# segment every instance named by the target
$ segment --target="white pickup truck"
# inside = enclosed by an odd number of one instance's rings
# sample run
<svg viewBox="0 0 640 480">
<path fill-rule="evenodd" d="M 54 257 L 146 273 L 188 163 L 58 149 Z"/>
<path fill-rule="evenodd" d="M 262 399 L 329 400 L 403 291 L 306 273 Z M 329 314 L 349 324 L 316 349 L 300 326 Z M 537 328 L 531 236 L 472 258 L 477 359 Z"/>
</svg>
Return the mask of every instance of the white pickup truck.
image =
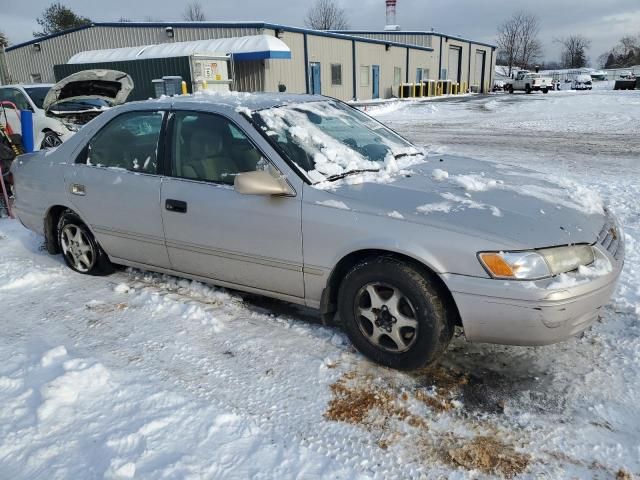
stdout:
<svg viewBox="0 0 640 480">
<path fill-rule="evenodd" d="M 524 91 L 528 94 L 534 91 L 542 91 L 545 95 L 551 89 L 553 88 L 553 79 L 550 77 L 545 77 L 538 73 L 534 73 L 522 70 L 518 72 L 515 78 L 509 81 L 505 88 L 509 93 L 513 93 L 515 91 Z"/>
</svg>

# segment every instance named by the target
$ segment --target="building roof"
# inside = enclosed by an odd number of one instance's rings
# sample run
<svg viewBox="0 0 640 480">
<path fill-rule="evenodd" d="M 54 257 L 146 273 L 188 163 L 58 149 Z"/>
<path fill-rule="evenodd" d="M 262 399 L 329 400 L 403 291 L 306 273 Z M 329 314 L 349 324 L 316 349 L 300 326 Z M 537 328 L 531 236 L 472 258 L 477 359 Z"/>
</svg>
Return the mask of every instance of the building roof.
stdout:
<svg viewBox="0 0 640 480">
<path fill-rule="evenodd" d="M 445 33 L 433 31 L 419 31 L 413 30 L 409 31 L 399 30 L 373 30 L 369 31 L 363 30 L 332 30 L 331 32 L 335 33 L 355 35 L 372 34 L 382 34 L 390 36 L 393 35 L 424 35 L 437 36 L 454 40 L 466 42 L 488 47 L 497 48 L 496 45 L 478 41 L 472 40 L 454 35 L 450 35 Z"/>
<path fill-rule="evenodd" d="M 40 37 L 8 47 L 4 50 L 8 52 L 30 45 L 78 31 L 96 27 L 129 28 L 163 28 L 167 27 L 180 28 L 243 28 L 272 29 L 277 31 L 298 33 L 342 39 L 351 41 L 355 40 L 360 42 L 396 46 L 427 51 L 433 51 L 434 48 L 397 42 L 360 37 L 353 33 L 344 33 L 309 29 L 264 22 L 253 21 L 247 22 L 168 22 L 95 22 L 75 28 Z"/>
</svg>

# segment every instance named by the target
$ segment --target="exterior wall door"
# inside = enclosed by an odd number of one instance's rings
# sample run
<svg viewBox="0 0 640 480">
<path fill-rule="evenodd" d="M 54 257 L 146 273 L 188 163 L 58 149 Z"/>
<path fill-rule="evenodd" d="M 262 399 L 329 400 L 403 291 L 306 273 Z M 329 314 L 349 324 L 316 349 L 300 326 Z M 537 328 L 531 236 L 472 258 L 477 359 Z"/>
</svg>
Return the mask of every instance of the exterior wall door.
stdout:
<svg viewBox="0 0 640 480">
<path fill-rule="evenodd" d="M 477 50 L 476 53 L 475 65 L 474 84 L 479 85 L 479 93 L 485 93 L 485 78 L 486 56 L 486 51 Z"/>
<path fill-rule="evenodd" d="M 372 99 L 376 99 L 380 98 L 380 66 L 376 65 L 372 65 L 372 82 L 373 86 Z"/>
<path fill-rule="evenodd" d="M 321 64 L 317 62 L 311 62 L 310 65 L 310 72 L 311 94 L 321 95 Z"/>
<path fill-rule="evenodd" d="M 461 48 L 457 47 L 450 47 L 449 50 L 448 75 L 448 79 L 456 83 L 460 83 L 461 77 Z"/>
</svg>

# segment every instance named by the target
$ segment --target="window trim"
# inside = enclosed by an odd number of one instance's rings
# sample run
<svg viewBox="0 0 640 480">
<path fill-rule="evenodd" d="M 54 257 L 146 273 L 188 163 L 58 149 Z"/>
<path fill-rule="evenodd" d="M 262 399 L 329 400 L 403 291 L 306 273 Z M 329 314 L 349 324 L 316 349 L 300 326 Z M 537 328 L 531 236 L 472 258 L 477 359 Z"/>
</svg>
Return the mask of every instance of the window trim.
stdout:
<svg viewBox="0 0 640 480">
<path fill-rule="evenodd" d="M 99 165 L 87 164 L 88 150 L 91 142 L 102 132 L 117 119 L 128 114 L 151 113 L 161 113 L 163 116 L 157 144 L 157 153 L 156 158 L 157 164 L 157 168 L 155 173 L 126 169 L 118 170 L 141 175 L 158 176 L 163 176 L 165 171 L 164 165 L 165 163 L 165 148 L 163 139 L 165 135 L 169 113 L 168 109 L 143 109 L 141 110 L 127 110 L 112 117 L 88 138 L 78 154 L 76 156 L 74 160 L 74 165 L 82 165 L 88 168 L 92 168 L 109 169 L 114 167 L 107 167 Z"/>
<path fill-rule="evenodd" d="M 172 174 L 174 160 L 173 155 L 173 146 L 176 126 L 175 117 L 176 113 L 186 113 L 217 116 L 222 118 L 232 125 L 242 133 L 251 144 L 272 167 L 285 177 L 285 180 L 295 194 L 290 196 L 297 196 L 297 191 L 282 171 L 269 156 L 264 153 L 263 149 L 260 148 L 243 127 L 238 124 L 233 118 L 226 114 L 218 111 L 207 111 L 203 110 L 179 108 L 180 109 L 171 109 L 170 114 L 170 123 L 166 132 L 165 151 L 166 152 L 165 159 L 166 163 L 165 176 L 173 179 L 204 184 L 233 189 L 235 191 L 233 184 L 208 180 L 183 177 Z"/>
</svg>

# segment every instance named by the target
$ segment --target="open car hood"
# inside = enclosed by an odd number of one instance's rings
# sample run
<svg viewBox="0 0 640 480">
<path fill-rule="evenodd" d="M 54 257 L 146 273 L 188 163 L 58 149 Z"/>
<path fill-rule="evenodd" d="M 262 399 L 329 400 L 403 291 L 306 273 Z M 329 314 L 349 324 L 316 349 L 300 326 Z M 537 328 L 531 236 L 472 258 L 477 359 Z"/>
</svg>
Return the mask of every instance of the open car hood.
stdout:
<svg viewBox="0 0 640 480">
<path fill-rule="evenodd" d="M 114 106 L 124 103 L 135 86 L 132 79 L 127 73 L 113 70 L 95 69 L 77 72 L 61 80 L 50 89 L 43 103 L 43 109 L 48 113 L 54 105 L 71 100 L 100 99 L 106 101 L 109 105 Z"/>
</svg>

